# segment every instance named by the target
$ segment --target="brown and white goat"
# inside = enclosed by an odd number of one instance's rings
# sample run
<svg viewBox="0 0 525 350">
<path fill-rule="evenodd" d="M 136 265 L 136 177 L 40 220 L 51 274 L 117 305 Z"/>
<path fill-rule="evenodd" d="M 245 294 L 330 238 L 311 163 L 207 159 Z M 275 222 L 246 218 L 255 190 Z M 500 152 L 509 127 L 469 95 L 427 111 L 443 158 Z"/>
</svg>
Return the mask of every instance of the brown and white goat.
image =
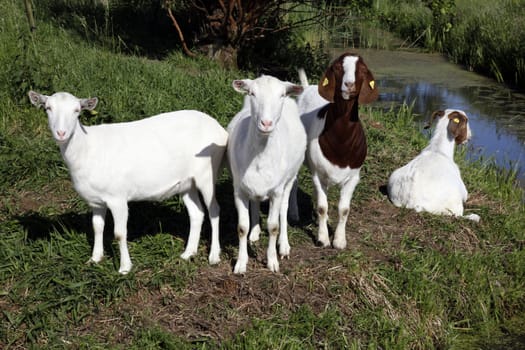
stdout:
<svg viewBox="0 0 525 350">
<path fill-rule="evenodd" d="M 375 86 L 374 77 L 361 57 L 355 54 L 345 53 L 336 59 L 328 68 L 320 80 L 318 86 L 309 86 L 304 70 L 299 70 L 300 81 L 305 89 L 298 99 L 299 111 L 308 136 L 308 140 L 306 156 L 308 166 L 311 171 L 317 199 L 317 210 L 319 223 L 318 240 L 325 247 L 330 245 L 330 240 L 328 232 L 328 211 L 327 190 L 329 186 L 337 184 L 340 188 L 340 197 L 338 207 L 339 218 L 332 243 L 335 248 L 342 249 L 346 248 L 346 235 L 345 230 L 351 199 L 360 178 L 360 169 L 366 157 L 367 151 L 366 137 L 359 118 L 358 107 L 360 103 L 365 104 L 373 102 L 378 96 L 378 90 Z"/>
</svg>

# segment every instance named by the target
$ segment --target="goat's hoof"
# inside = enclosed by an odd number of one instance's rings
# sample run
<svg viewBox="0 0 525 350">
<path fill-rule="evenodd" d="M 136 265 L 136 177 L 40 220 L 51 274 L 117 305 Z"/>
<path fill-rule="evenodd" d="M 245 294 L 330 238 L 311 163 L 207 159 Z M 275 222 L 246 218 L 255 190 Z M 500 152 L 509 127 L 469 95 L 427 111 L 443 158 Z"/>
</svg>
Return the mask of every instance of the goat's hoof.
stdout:
<svg viewBox="0 0 525 350">
<path fill-rule="evenodd" d="M 242 274 L 246 273 L 246 264 L 241 263 L 237 262 L 234 268 L 234 274 Z"/>
<path fill-rule="evenodd" d="M 279 272 L 279 263 L 277 259 L 274 260 L 276 261 L 270 261 L 269 259 L 267 266 L 271 271 L 275 273 Z"/>
<path fill-rule="evenodd" d="M 197 253 L 196 252 L 186 251 L 184 253 L 179 256 L 184 260 L 188 260 L 193 256 Z"/>
<path fill-rule="evenodd" d="M 318 247 L 327 248 L 331 246 L 330 242 L 329 241 L 327 242 L 318 240 L 316 243 L 316 244 Z"/>
<path fill-rule="evenodd" d="M 285 257 L 288 258 L 289 258 L 290 252 L 290 246 L 284 247 L 285 246 L 280 246 L 279 249 L 279 254 L 281 257 L 281 259 Z"/>
<path fill-rule="evenodd" d="M 100 263 L 103 259 L 103 257 L 97 258 L 99 259 L 93 259 L 95 258 L 91 257 L 86 262 L 87 265 L 97 264 Z"/>
<path fill-rule="evenodd" d="M 464 217 L 477 223 L 479 223 L 481 219 L 479 215 L 475 214 L 468 214 L 470 215 L 465 215 Z"/>
<path fill-rule="evenodd" d="M 249 239 L 250 243 L 254 243 L 258 241 L 259 241 L 260 235 L 260 230 L 253 229 L 251 233 L 249 235 Z"/>
<path fill-rule="evenodd" d="M 123 275 L 125 275 L 129 273 L 131 271 L 132 265 L 129 266 L 123 267 L 122 266 L 119 270 L 119 273 Z"/>
<path fill-rule="evenodd" d="M 340 250 L 345 249 L 347 244 L 345 240 L 338 241 L 334 240 L 332 243 L 333 247 Z"/>
<path fill-rule="evenodd" d="M 215 265 L 219 263 L 220 263 L 220 255 L 218 254 L 216 255 L 210 255 L 209 258 L 209 264 L 211 265 Z"/>
</svg>

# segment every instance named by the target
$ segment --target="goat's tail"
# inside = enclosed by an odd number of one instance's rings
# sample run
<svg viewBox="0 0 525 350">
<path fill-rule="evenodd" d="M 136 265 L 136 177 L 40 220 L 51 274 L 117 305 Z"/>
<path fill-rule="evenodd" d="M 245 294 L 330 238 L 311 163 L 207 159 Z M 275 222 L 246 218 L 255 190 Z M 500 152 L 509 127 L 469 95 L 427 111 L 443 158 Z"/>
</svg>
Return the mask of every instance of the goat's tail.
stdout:
<svg viewBox="0 0 525 350">
<path fill-rule="evenodd" d="M 303 88 L 305 88 L 309 86 L 309 83 L 304 69 L 303 68 L 299 68 L 298 71 L 299 79 Z"/>
</svg>

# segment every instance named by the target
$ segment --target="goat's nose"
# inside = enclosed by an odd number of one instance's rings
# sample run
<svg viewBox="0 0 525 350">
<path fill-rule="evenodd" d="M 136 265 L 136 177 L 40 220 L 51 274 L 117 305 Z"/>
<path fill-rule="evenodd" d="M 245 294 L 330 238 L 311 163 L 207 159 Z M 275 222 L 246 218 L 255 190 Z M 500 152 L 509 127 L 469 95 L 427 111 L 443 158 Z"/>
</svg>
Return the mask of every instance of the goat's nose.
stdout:
<svg viewBox="0 0 525 350">
<path fill-rule="evenodd" d="M 356 92 L 356 87 L 355 83 L 349 82 L 345 82 L 345 85 L 349 91 L 350 92 Z"/>
<path fill-rule="evenodd" d="M 261 123 L 265 128 L 268 128 L 272 126 L 273 122 L 270 120 L 262 120 Z"/>
<path fill-rule="evenodd" d="M 65 137 L 66 132 L 61 130 L 57 130 L 56 133 L 58 137 L 63 138 Z"/>
</svg>

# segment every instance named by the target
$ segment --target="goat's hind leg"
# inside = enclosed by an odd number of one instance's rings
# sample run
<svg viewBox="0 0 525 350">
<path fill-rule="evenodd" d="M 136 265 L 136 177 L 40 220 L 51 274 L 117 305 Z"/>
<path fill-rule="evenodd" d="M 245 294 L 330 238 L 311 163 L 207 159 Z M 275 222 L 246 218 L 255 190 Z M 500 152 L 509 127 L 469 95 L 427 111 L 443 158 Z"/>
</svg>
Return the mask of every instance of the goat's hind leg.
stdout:
<svg viewBox="0 0 525 350">
<path fill-rule="evenodd" d="M 196 254 L 198 250 L 198 246 L 199 242 L 202 224 L 204 220 L 204 209 L 201 203 L 199 198 L 197 189 L 193 186 L 188 192 L 183 194 L 182 197 L 184 203 L 187 209 L 190 221 L 190 230 L 186 247 L 185 251 L 181 255 L 181 259 L 187 260 Z"/>
<path fill-rule="evenodd" d="M 105 223 L 105 218 L 108 207 L 102 206 L 100 207 L 93 207 L 92 222 L 93 229 L 94 233 L 94 242 L 92 254 L 91 258 L 88 261 L 88 263 L 96 263 L 100 262 L 103 258 L 104 253 L 103 242 L 103 234 Z"/>
<path fill-rule="evenodd" d="M 118 241 L 120 253 L 120 264 L 119 273 L 126 274 L 130 272 L 132 267 L 132 263 L 130 257 L 128 249 L 127 240 L 127 232 L 128 210 L 128 206 L 126 201 L 116 201 L 112 203 L 108 203 L 108 206 L 113 216 L 114 222 L 114 234 L 117 241 Z"/>
<path fill-rule="evenodd" d="M 220 212 L 220 208 L 216 199 L 215 192 L 215 186 L 212 182 L 210 185 L 205 188 L 201 188 L 201 193 L 206 206 L 208 210 L 208 213 L 211 226 L 211 243 L 209 257 L 209 263 L 213 265 L 214 264 L 218 264 L 220 261 L 220 256 L 221 248 L 220 250 L 219 228 Z"/>
<path fill-rule="evenodd" d="M 253 243 L 254 242 L 258 241 L 260 237 L 261 228 L 260 227 L 260 202 L 257 200 L 250 200 L 250 228 L 249 241 Z"/>
<path fill-rule="evenodd" d="M 316 194 L 317 202 L 318 226 L 319 224 L 318 237 L 318 242 L 324 247 L 330 246 L 330 242 L 328 228 L 328 201 L 326 193 L 327 187 L 322 184 L 317 174 L 314 174 L 312 178 Z"/>
</svg>

